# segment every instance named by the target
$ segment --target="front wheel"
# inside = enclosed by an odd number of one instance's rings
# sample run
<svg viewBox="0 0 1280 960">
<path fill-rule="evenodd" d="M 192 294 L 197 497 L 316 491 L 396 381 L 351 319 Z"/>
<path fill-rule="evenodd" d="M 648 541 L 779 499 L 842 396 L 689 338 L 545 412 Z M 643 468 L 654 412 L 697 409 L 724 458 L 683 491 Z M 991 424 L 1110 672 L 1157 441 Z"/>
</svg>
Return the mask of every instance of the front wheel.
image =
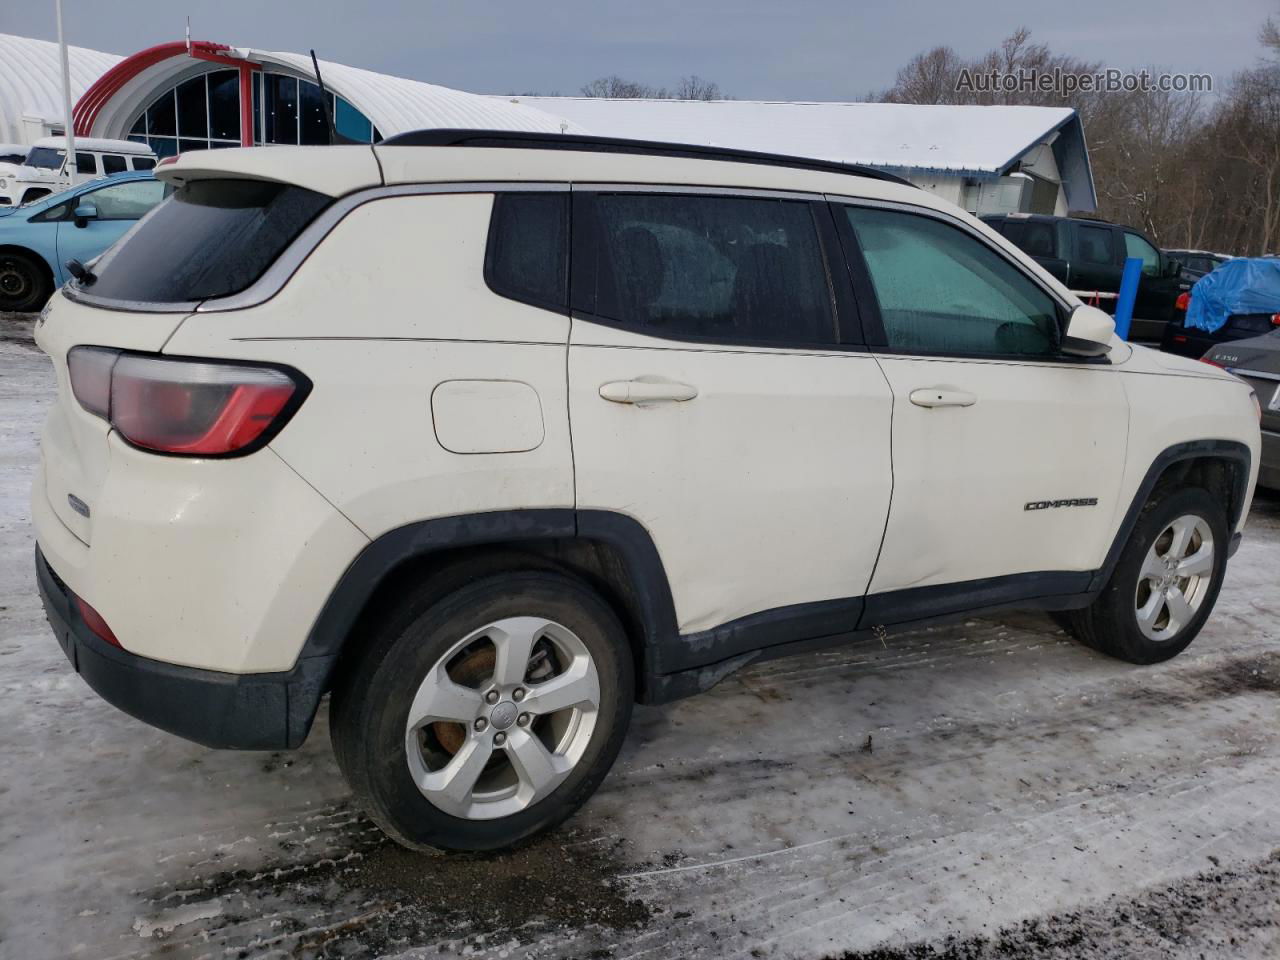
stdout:
<svg viewBox="0 0 1280 960">
<path fill-rule="evenodd" d="M 348 682 L 336 689 L 330 717 L 335 753 L 359 803 L 388 835 L 410 849 L 486 850 L 510 846 L 563 822 L 594 792 L 612 765 L 626 732 L 634 697 L 633 667 L 624 632 L 612 610 L 585 583 L 553 571 L 526 571 L 489 576 L 438 598 L 427 586 L 419 602 L 410 596 L 377 637 Z"/>
<path fill-rule="evenodd" d="M 1168 660 L 1186 648 L 1200 631 L 1211 612 L 1225 574 L 1229 536 L 1226 514 L 1221 504 L 1201 487 L 1155 494 L 1145 506 L 1106 586 L 1090 607 L 1072 614 L 1073 633 L 1085 643 L 1103 652 L 1132 663 L 1149 664 Z"/>
<path fill-rule="evenodd" d="M 29 312 L 39 310 L 47 300 L 52 291 L 51 285 L 44 271 L 34 258 L 23 253 L 0 252 L 0 312 Z"/>
</svg>

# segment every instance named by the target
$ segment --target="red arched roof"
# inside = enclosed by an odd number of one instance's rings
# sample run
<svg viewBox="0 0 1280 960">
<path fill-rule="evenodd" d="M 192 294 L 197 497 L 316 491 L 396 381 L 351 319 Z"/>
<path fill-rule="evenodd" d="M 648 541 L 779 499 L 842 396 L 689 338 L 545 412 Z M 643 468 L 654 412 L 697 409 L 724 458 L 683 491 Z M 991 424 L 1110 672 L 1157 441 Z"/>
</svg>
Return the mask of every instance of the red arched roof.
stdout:
<svg viewBox="0 0 1280 960">
<path fill-rule="evenodd" d="M 125 58 L 105 73 L 89 87 L 73 108 L 73 122 L 76 135 L 88 136 L 101 109 L 123 86 L 143 71 L 167 59 L 189 55 L 195 58 L 238 66 L 245 61 L 226 56 L 224 52 L 233 49 L 228 45 L 204 41 L 191 41 L 189 49 L 187 41 L 178 41 L 153 46 Z"/>
</svg>

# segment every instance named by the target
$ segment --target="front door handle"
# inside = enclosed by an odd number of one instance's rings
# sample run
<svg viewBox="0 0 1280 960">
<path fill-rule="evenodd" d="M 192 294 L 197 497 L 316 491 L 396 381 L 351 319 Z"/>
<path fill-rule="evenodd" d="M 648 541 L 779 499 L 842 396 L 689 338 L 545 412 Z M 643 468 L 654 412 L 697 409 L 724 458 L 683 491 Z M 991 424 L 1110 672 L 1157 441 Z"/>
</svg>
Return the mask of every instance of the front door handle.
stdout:
<svg viewBox="0 0 1280 960">
<path fill-rule="evenodd" d="M 944 387 L 932 387 L 913 390 L 908 397 L 913 404 L 924 407 L 965 407 L 974 405 L 977 401 L 977 395 L 968 392 Z"/>
<path fill-rule="evenodd" d="M 640 377 L 631 380 L 607 382 L 598 389 L 601 397 L 612 402 L 641 405 L 665 402 L 681 402 L 693 399 L 699 394 L 695 386 L 652 377 Z"/>
</svg>

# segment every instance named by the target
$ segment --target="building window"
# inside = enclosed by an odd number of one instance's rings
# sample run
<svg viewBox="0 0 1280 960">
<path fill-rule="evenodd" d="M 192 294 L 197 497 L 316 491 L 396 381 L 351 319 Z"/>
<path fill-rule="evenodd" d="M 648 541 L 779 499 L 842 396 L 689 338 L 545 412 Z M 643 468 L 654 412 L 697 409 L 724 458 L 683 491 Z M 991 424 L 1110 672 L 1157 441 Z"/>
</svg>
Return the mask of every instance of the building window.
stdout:
<svg viewBox="0 0 1280 960">
<path fill-rule="evenodd" d="M 241 146 L 239 71 L 224 69 L 211 71 L 183 81 L 157 97 L 138 115 L 127 136 L 130 140 L 149 145 L 159 158 L 196 150 Z M 253 144 L 327 144 L 329 140 L 323 97 L 317 84 L 287 75 L 253 71 Z M 382 136 L 367 117 L 343 98 L 327 93 L 339 133 L 361 142 L 377 142 Z"/>
</svg>

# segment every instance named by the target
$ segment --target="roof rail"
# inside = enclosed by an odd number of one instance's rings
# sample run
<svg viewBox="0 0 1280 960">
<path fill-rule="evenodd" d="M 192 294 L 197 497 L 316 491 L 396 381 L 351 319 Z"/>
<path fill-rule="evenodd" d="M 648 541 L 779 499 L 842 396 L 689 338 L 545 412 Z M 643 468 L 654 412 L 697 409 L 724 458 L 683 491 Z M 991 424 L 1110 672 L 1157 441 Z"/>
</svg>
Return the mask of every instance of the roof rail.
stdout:
<svg viewBox="0 0 1280 960">
<path fill-rule="evenodd" d="M 688 144 L 583 135 L 518 131 L 452 129 L 426 129 L 398 134 L 378 142 L 378 146 L 452 146 L 558 150 L 676 157 L 779 166 L 859 176 L 910 186 L 916 186 L 902 177 L 871 167 L 817 159 L 744 150 Z"/>
</svg>

